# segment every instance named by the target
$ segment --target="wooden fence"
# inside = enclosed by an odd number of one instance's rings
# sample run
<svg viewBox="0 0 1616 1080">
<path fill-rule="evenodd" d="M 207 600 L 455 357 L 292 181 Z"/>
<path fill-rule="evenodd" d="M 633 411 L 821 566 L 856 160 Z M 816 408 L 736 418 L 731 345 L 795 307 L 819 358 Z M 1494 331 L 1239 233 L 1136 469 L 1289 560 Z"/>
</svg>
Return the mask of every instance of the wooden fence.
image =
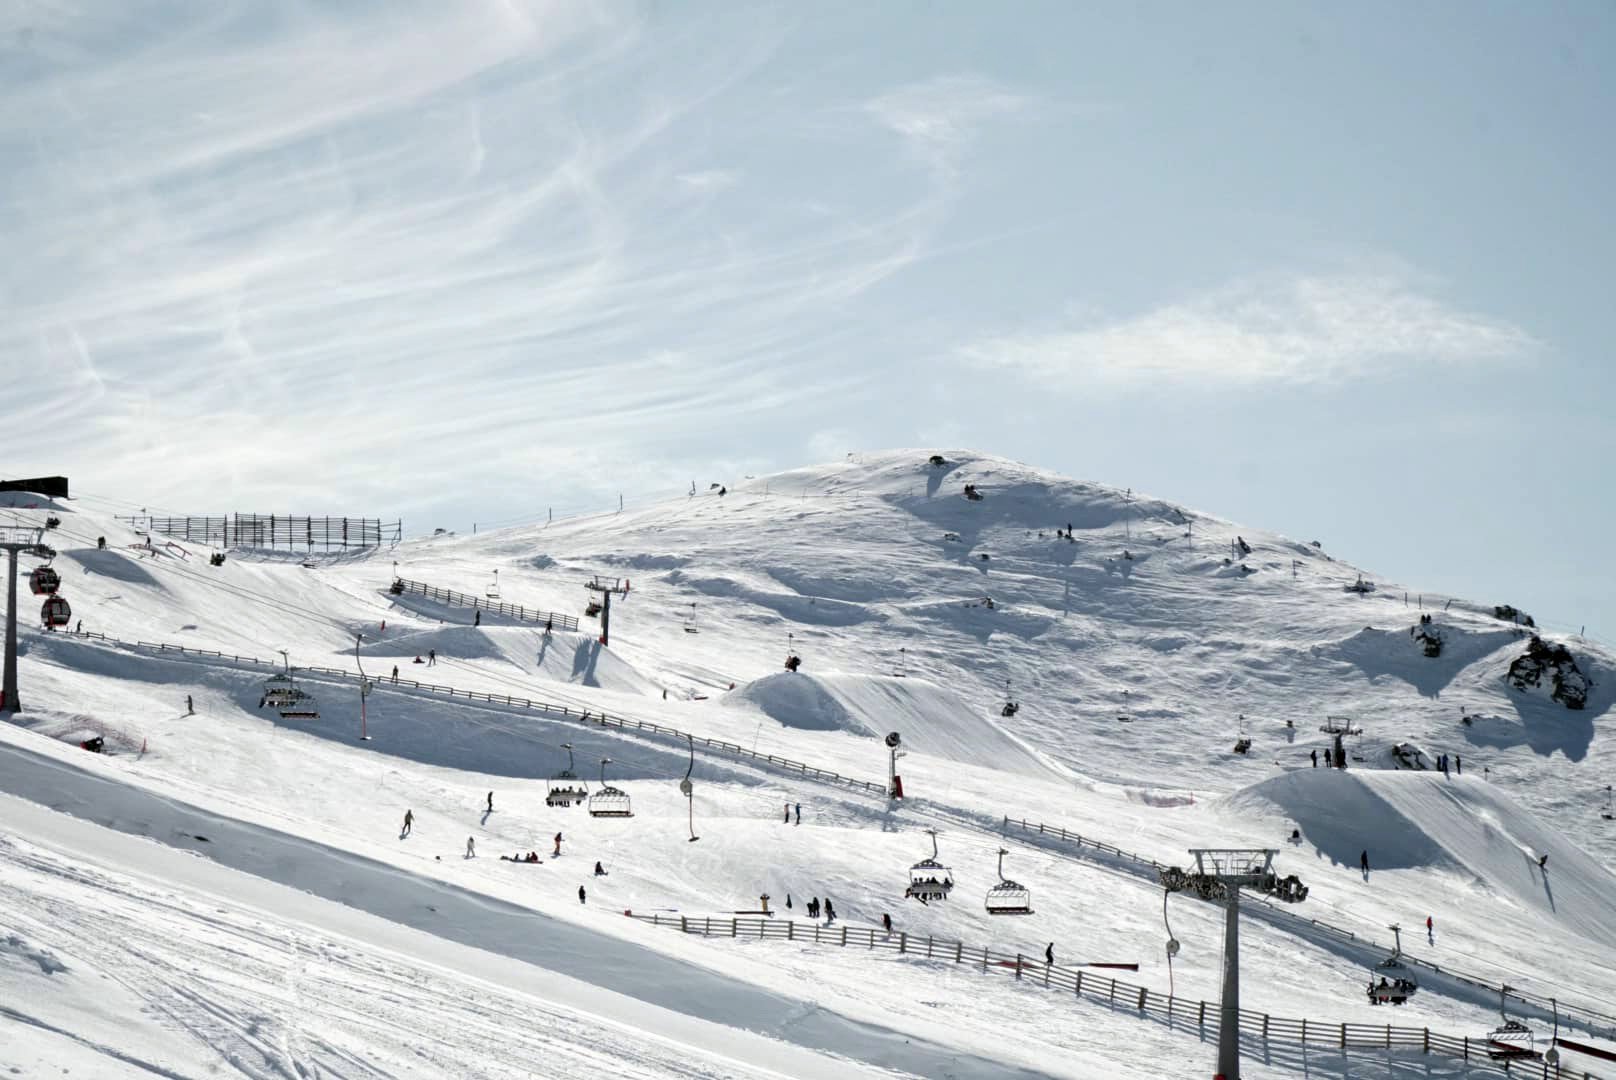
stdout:
<svg viewBox="0 0 1616 1080">
<path fill-rule="evenodd" d="M 334 550 L 377 548 L 384 544 L 395 545 L 402 539 L 402 521 L 388 523 L 377 519 L 245 514 L 237 513 L 223 516 L 204 516 L 120 518 L 139 528 L 142 521 L 149 532 L 221 548 L 296 548 Z"/>
<path fill-rule="evenodd" d="M 396 595 L 409 593 L 422 596 L 444 605 L 466 607 L 483 610 L 521 621 L 545 625 L 553 630 L 576 631 L 580 625 L 576 617 L 562 613 L 533 609 L 428 585 L 424 583 L 396 577 L 390 591 Z"/>
<path fill-rule="evenodd" d="M 894 953 L 915 958 L 967 966 L 1153 1018 L 1169 1024 L 1216 1030 L 1219 1022 L 1219 1003 L 1180 998 L 1090 970 L 1049 964 L 1038 958 L 940 939 L 841 924 L 803 923 L 760 916 L 748 918 L 629 913 L 625 915 L 640 921 L 703 937 L 781 941 Z M 1243 1008 L 1240 1014 L 1241 1032 L 1265 1042 L 1365 1050 L 1405 1050 L 1451 1057 L 1507 1075 L 1578 1080 L 1597 1080 L 1593 1073 L 1547 1065 L 1537 1053 L 1507 1065 L 1489 1058 L 1487 1036 L 1452 1036 L 1426 1028 L 1286 1018 Z"/>
</svg>

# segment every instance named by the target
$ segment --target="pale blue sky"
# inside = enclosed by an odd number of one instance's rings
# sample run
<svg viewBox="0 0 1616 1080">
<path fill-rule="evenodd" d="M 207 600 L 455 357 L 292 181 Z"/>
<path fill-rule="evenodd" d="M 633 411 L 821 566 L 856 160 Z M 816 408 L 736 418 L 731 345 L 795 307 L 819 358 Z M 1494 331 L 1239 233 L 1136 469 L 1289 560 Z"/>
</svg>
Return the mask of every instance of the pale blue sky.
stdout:
<svg viewBox="0 0 1616 1080">
<path fill-rule="evenodd" d="M 1608 567 L 1612 296 L 1616 5 L 1580 4 L 525 4 L 519 3 L 91 4 L 77 12 L 27 1 L 0 9 L 0 365 L 7 387 L 0 472 L 67 471 L 80 489 L 181 509 L 397 513 L 423 529 L 591 502 L 893 445 L 971 446 L 1292 534 L 1385 574 L 1616 638 L 1616 586 Z"/>
</svg>

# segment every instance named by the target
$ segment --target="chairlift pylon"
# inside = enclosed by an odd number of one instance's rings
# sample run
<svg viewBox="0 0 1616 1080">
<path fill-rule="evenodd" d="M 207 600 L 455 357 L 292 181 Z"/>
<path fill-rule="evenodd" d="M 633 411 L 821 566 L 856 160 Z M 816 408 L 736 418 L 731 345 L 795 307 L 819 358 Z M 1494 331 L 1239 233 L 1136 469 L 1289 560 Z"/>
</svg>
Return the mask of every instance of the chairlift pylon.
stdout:
<svg viewBox="0 0 1616 1080">
<path fill-rule="evenodd" d="M 575 803 L 583 803 L 588 797 L 587 785 L 576 774 L 574 770 L 573 744 L 569 742 L 560 745 L 568 752 L 568 766 L 547 780 L 546 805 L 553 807 L 569 807 Z"/>
<path fill-rule="evenodd" d="M 498 570 L 497 568 L 492 571 L 493 576 L 492 580 L 486 588 L 485 593 L 486 598 L 496 600 L 500 599 L 500 591 L 498 583 Z"/>
<path fill-rule="evenodd" d="M 593 817 L 606 817 L 627 818 L 633 816 L 629 794 L 607 783 L 604 776 L 605 766 L 611 763 L 611 758 L 601 758 L 600 787 L 589 796 L 587 806 L 589 814 Z"/>
<path fill-rule="evenodd" d="M 924 903 L 934 900 L 946 900 L 954 885 L 949 868 L 938 862 L 937 829 L 925 830 L 932 838 L 933 852 L 931 857 L 923 859 L 912 866 L 909 871 L 909 884 L 905 891 L 905 898 L 917 899 Z"/>
<path fill-rule="evenodd" d="M 989 890 L 985 902 L 986 911 L 991 915 L 1029 915 L 1033 913 L 1030 903 L 1030 891 L 1025 887 L 1003 876 L 1003 860 L 1008 851 L 1002 847 L 998 851 L 998 870 L 999 882 Z"/>
</svg>

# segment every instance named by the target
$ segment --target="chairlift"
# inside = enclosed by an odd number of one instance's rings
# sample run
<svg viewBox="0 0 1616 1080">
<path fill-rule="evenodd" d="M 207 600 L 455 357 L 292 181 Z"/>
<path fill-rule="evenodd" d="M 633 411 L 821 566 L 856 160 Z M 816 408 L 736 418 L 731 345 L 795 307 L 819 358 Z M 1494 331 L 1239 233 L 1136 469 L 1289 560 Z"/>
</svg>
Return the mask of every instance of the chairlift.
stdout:
<svg viewBox="0 0 1616 1080">
<path fill-rule="evenodd" d="M 937 829 L 927 829 L 933 844 L 933 857 L 923 859 L 912 866 L 909 871 L 909 884 L 905 891 L 905 898 L 917 899 L 926 904 L 934 900 L 946 900 L 953 887 L 953 883 L 949 868 L 938 862 Z"/>
<path fill-rule="evenodd" d="M 1033 913 L 1030 903 L 1030 891 L 1025 887 L 1004 877 L 1002 868 L 1004 856 L 1009 852 L 1001 847 L 998 851 L 998 870 L 999 882 L 989 890 L 985 902 L 986 911 L 991 915 L 1029 915 Z"/>
<path fill-rule="evenodd" d="M 1487 1037 L 1487 1055 L 1496 1060 L 1509 1060 L 1535 1056 L 1533 1031 L 1523 1023 L 1508 1018 L 1504 1008 L 1508 985 L 1500 987 L 1500 1010 L 1503 1023 L 1490 1031 Z"/>
<path fill-rule="evenodd" d="M 1011 691 L 1011 687 L 1010 680 L 1006 679 L 1006 689 L 1005 702 L 1001 708 L 1000 715 L 1006 718 L 1013 717 L 1019 710 L 1019 703 L 1015 701 Z"/>
<path fill-rule="evenodd" d="M 498 600 L 500 597 L 500 592 L 498 584 L 498 569 L 492 570 L 493 578 L 485 590 L 485 595 L 487 599 Z"/>
<path fill-rule="evenodd" d="M 1127 723 L 1131 723 L 1135 720 L 1128 707 L 1131 692 L 1125 689 L 1123 692 L 1124 698 L 1124 708 L 1122 712 L 1118 714 L 1116 719 L 1120 722 Z"/>
<path fill-rule="evenodd" d="M 606 817 L 625 818 L 633 816 L 629 795 L 624 791 L 606 783 L 604 776 L 605 766 L 611 763 L 611 758 L 602 758 L 601 765 L 600 787 L 588 797 L 587 809 L 591 817 Z"/>
<path fill-rule="evenodd" d="M 600 613 L 602 609 L 602 604 L 598 601 L 594 599 L 590 599 L 587 603 L 584 612 L 585 617 L 597 617 Z"/>
<path fill-rule="evenodd" d="M 71 608 L 67 600 L 59 595 L 51 595 L 45 601 L 42 607 L 41 616 L 43 626 L 47 629 L 52 629 L 66 626 L 71 620 Z"/>
<path fill-rule="evenodd" d="M 55 595 L 60 587 L 60 576 L 55 570 L 48 566 L 38 566 L 33 569 L 29 576 L 29 586 L 34 595 Z"/>
<path fill-rule="evenodd" d="M 699 633 L 695 618 L 696 605 L 694 602 L 690 604 L 690 614 L 684 618 L 683 631 L 690 634 L 695 634 Z"/>
<path fill-rule="evenodd" d="M 1604 806 L 1601 812 L 1602 819 L 1607 820 L 1616 820 L 1616 811 L 1613 811 L 1612 796 L 1612 785 L 1606 785 L 1606 798 Z"/>
<path fill-rule="evenodd" d="M 282 719 L 320 719 L 315 698 L 297 687 L 289 662 L 289 656 L 285 650 L 280 650 L 285 666 L 284 673 L 270 676 L 265 682 L 263 703 L 274 708 Z"/>
<path fill-rule="evenodd" d="M 569 807 L 575 803 L 583 803 L 588 797 L 587 785 L 574 773 L 573 743 L 562 743 L 562 747 L 568 751 L 569 760 L 567 767 L 548 779 L 547 785 L 546 804 L 552 807 Z"/>
<path fill-rule="evenodd" d="M 1399 924 L 1393 924 L 1388 927 L 1394 934 L 1394 951 L 1390 956 L 1379 962 L 1371 972 L 1367 995 L 1371 1004 L 1403 1004 L 1418 991 L 1418 983 L 1411 966 L 1402 957 Z"/>
</svg>

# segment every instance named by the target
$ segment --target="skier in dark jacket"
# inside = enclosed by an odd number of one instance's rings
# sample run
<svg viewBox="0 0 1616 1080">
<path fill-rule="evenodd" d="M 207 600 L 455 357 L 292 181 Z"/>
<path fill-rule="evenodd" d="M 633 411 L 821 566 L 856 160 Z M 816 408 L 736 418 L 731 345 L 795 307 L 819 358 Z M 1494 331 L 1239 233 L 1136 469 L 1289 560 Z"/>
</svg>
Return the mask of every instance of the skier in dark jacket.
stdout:
<svg viewBox="0 0 1616 1080">
<path fill-rule="evenodd" d="M 1369 858 L 1366 849 L 1361 852 L 1360 863 L 1362 872 L 1367 875 L 1370 869 Z"/>
<path fill-rule="evenodd" d="M 1053 942 L 1050 942 L 1046 948 L 1046 963 L 1050 965 L 1054 965 L 1054 953 Z"/>
<path fill-rule="evenodd" d="M 882 916 L 884 930 L 890 934 L 892 927 L 892 921 L 889 913 L 884 912 Z"/>
</svg>

